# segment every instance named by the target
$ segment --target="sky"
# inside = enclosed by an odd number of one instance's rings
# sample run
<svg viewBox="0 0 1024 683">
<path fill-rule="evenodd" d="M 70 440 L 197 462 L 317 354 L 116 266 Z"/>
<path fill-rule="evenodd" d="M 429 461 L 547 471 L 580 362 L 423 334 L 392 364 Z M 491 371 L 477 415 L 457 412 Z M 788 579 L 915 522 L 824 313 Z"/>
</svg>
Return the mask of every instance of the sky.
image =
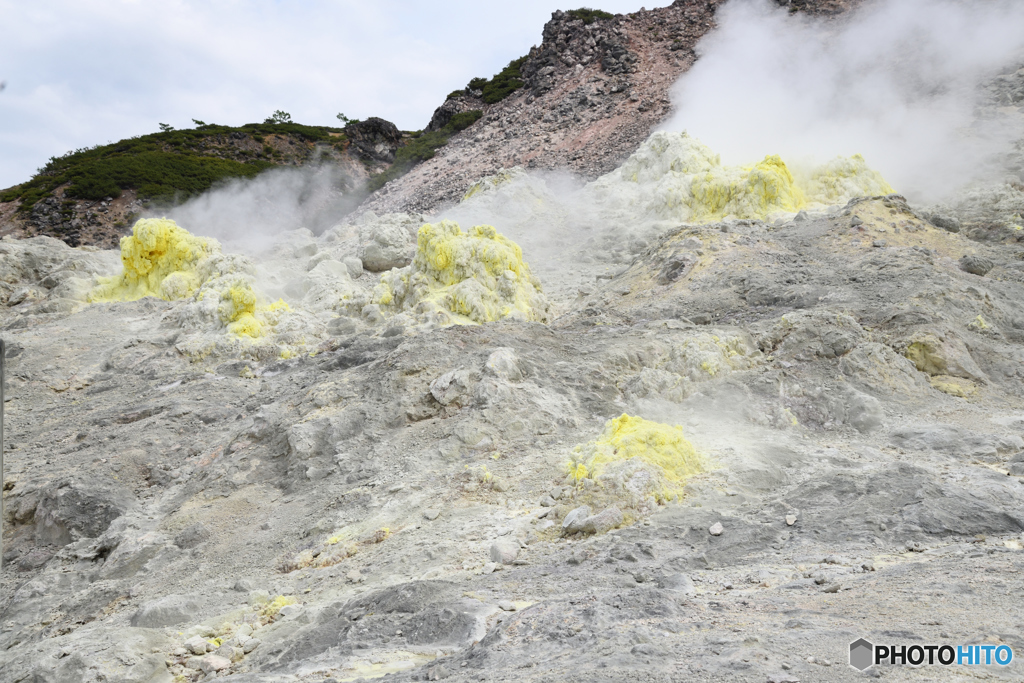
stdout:
<svg viewBox="0 0 1024 683">
<path fill-rule="evenodd" d="M 297 123 L 336 126 L 339 111 L 352 118 L 380 116 L 409 131 L 423 128 L 448 92 L 463 87 L 474 76 L 488 77 L 541 42 L 542 27 L 554 10 L 576 8 L 551 0 L 522 0 L 512 3 L 447 0 L 443 3 L 391 0 L 73 0 L 0 0 L 0 80 L 7 85 L 0 93 L 0 189 L 25 181 L 53 155 L 157 131 L 160 122 L 179 128 L 193 127 L 192 119 L 227 125 L 261 122 L 276 110 L 287 111 Z M 600 0 L 599 8 L 615 13 L 634 12 L 644 5 L 644 0 Z M 648 10 L 671 3 L 645 1 Z"/>
</svg>

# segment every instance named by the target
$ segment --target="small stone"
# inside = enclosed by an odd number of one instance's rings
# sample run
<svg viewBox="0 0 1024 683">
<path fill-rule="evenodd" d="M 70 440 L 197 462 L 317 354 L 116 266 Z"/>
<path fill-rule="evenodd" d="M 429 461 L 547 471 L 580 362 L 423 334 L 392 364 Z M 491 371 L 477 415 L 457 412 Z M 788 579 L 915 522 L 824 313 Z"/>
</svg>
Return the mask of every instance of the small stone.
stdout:
<svg viewBox="0 0 1024 683">
<path fill-rule="evenodd" d="M 984 276 L 993 269 L 994 263 L 989 259 L 975 255 L 964 255 L 959 262 L 959 266 L 962 271 L 979 276 Z"/>
<path fill-rule="evenodd" d="M 346 575 L 346 579 L 351 582 L 355 583 L 361 581 L 363 577 L 358 569 L 354 569 L 349 571 Z"/>
<path fill-rule="evenodd" d="M 505 492 L 509 490 L 509 484 L 503 479 L 499 477 L 494 477 L 491 482 L 491 487 L 493 491 L 498 492 Z"/>
<path fill-rule="evenodd" d="M 342 261 L 348 270 L 350 277 L 357 278 L 363 275 L 364 269 L 362 261 L 358 258 L 351 256 L 343 259 Z"/>
<path fill-rule="evenodd" d="M 253 627 L 249 624 L 243 624 L 238 628 L 236 632 L 236 636 L 242 636 L 249 637 L 253 632 Z"/>
<path fill-rule="evenodd" d="M 238 579 L 235 583 L 232 590 L 239 592 L 247 593 L 253 590 L 253 586 L 251 582 L 245 579 Z"/>
<path fill-rule="evenodd" d="M 509 612 L 516 611 L 516 606 L 512 601 L 508 600 L 500 600 L 497 604 L 501 610 Z"/>
<path fill-rule="evenodd" d="M 713 536 L 719 536 L 723 533 L 724 529 L 723 525 L 719 522 L 714 523 L 709 529 L 709 533 Z"/>
<path fill-rule="evenodd" d="M 622 524 L 623 520 L 622 512 L 616 507 L 610 507 L 595 515 L 591 516 L 585 519 L 583 523 L 583 533 L 596 534 L 604 533 Z"/>
<path fill-rule="evenodd" d="M 303 605 L 297 604 L 283 606 L 280 610 L 279 614 L 284 618 L 295 616 L 303 610 Z"/>
<path fill-rule="evenodd" d="M 792 526 L 796 523 L 797 519 L 797 515 L 787 515 L 785 519 L 787 526 Z"/>
<path fill-rule="evenodd" d="M 545 495 L 540 498 L 539 504 L 543 507 L 554 507 L 556 503 L 555 499 L 549 495 Z"/>
<path fill-rule="evenodd" d="M 838 593 L 841 588 L 840 584 L 832 584 L 826 587 L 821 591 L 824 593 Z"/>
<path fill-rule="evenodd" d="M 583 523 L 591 513 L 589 506 L 582 506 L 569 511 L 565 516 L 562 523 L 562 533 L 567 535 L 581 532 L 583 529 Z"/>
<path fill-rule="evenodd" d="M 243 649 L 244 654 L 249 654 L 259 646 L 261 641 L 255 638 L 251 638 L 244 644 Z"/>
<path fill-rule="evenodd" d="M 884 248 L 887 244 L 886 240 L 882 240 L 878 239 L 880 240 L 875 240 L 872 242 L 872 246 L 876 248 Z"/>
<path fill-rule="evenodd" d="M 504 564 L 511 564 L 517 559 L 520 549 L 519 543 L 509 539 L 504 538 L 495 541 L 490 548 L 490 557 L 494 562 Z"/>
<path fill-rule="evenodd" d="M 270 602 L 270 595 L 268 591 L 264 590 L 255 590 L 249 592 L 248 600 L 249 604 L 253 606 L 263 605 Z"/>
<path fill-rule="evenodd" d="M 228 659 L 217 655 L 208 655 L 203 657 L 199 663 L 200 670 L 208 674 L 212 672 L 216 672 L 221 671 L 230 667 L 232 662 Z"/>
<path fill-rule="evenodd" d="M 202 655 L 207 652 L 209 643 L 206 640 L 199 636 L 194 636 L 186 641 L 184 644 L 184 648 L 195 655 Z"/>
<path fill-rule="evenodd" d="M 485 563 L 481 570 L 481 574 L 491 574 L 496 570 L 498 566 L 496 562 L 489 562 Z"/>
<path fill-rule="evenodd" d="M 658 585 L 660 589 L 680 592 L 687 595 L 693 595 L 697 591 L 692 581 L 687 575 L 680 573 L 669 574 L 658 579 Z"/>
<path fill-rule="evenodd" d="M 556 501 L 561 498 L 563 493 L 561 488 L 553 488 L 548 494 L 552 499 Z"/>
<path fill-rule="evenodd" d="M 227 644 L 223 644 L 212 653 L 216 656 L 224 658 L 230 661 L 234 658 L 235 654 L 235 648 L 232 646 Z"/>
<path fill-rule="evenodd" d="M 440 510 L 434 509 L 428 509 L 423 512 L 423 516 L 426 520 L 431 521 L 436 520 L 440 514 Z"/>
<path fill-rule="evenodd" d="M 800 210 L 794 217 L 794 222 L 801 222 L 806 221 L 810 218 L 805 210 Z"/>
<path fill-rule="evenodd" d="M 851 226 L 856 227 L 862 225 L 863 225 L 864 221 L 858 216 L 853 216 L 851 220 Z"/>
</svg>

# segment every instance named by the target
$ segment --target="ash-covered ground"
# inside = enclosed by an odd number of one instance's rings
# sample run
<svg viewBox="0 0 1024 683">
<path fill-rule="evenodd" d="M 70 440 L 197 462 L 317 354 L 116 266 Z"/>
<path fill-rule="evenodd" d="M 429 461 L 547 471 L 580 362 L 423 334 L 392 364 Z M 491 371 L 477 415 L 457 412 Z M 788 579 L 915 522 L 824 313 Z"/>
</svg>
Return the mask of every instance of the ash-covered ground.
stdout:
<svg viewBox="0 0 1024 683">
<path fill-rule="evenodd" d="M 217 243 L 165 221 L 143 221 L 119 254 L 42 237 L 0 240 L 0 324 L 7 347 L 3 551 L 0 591 L 0 682 L 30 683 L 231 681 L 241 683 L 350 681 L 675 681 L 1020 680 L 1024 647 L 1024 255 L 1019 143 L 1007 150 L 1009 174 L 928 206 L 887 191 L 863 159 L 790 172 L 782 160 L 729 168 L 679 132 L 650 136 L 622 166 L 592 182 L 511 167 L 489 177 L 437 181 L 401 206 L 424 214 L 384 213 L 393 197 L 413 197 L 427 176 L 414 174 L 320 236 L 304 230 Z M 861 637 L 878 644 L 1009 645 L 1018 658 L 1010 666 L 847 666 L 849 644 Z M 1009 70 L 986 86 L 995 108 L 1019 116 L 1024 70 Z M 648 431 L 619 450 L 618 429 L 629 424 Z"/>
</svg>

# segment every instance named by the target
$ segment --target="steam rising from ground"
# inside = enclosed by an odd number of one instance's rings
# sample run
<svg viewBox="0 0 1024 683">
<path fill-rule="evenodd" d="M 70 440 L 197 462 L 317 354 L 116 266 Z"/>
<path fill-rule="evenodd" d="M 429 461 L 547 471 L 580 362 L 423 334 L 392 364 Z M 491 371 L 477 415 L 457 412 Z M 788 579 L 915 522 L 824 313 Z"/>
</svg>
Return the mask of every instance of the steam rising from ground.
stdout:
<svg viewBox="0 0 1024 683">
<path fill-rule="evenodd" d="M 1019 114 L 975 120 L 975 107 L 981 100 L 979 82 L 1024 63 L 1024 3 L 1012 1 L 958 2 L 951 0 L 901 0 L 869 3 L 847 19 L 833 23 L 789 13 L 763 0 L 734 0 L 717 12 L 718 28 L 699 43 L 697 63 L 678 81 L 673 94 L 677 112 L 662 128 L 675 131 L 686 129 L 723 156 L 723 163 L 749 163 L 768 154 L 779 154 L 790 162 L 822 163 L 837 155 L 861 154 L 899 191 L 918 200 L 935 200 L 971 181 L 995 174 L 995 156 L 1023 131 Z"/>
<path fill-rule="evenodd" d="M 167 215 L 194 234 L 215 237 L 223 243 L 227 251 L 240 251 L 252 254 L 267 248 L 284 232 L 304 227 L 317 234 L 337 223 L 340 218 L 353 210 L 364 197 L 358 182 L 352 179 L 343 169 L 330 164 L 271 169 L 252 179 L 237 179 L 167 211 Z"/>
</svg>

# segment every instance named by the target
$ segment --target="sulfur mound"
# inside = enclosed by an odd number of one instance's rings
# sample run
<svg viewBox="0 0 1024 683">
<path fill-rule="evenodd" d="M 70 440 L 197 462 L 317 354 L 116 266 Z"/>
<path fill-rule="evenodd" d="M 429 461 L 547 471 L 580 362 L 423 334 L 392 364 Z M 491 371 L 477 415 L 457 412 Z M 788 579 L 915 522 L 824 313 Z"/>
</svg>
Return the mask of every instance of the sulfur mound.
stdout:
<svg viewBox="0 0 1024 683">
<path fill-rule="evenodd" d="M 265 324 L 274 323 L 287 305 L 280 301 L 269 306 L 261 305 L 261 298 L 252 286 L 253 268 L 246 258 L 222 254 L 220 245 L 216 240 L 193 235 L 170 219 L 140 219 L 133 227 L 132 235 L 121 238 L 122 273 L 112 277 L 101 277 L 87 298 L 92 303 L 119 301 L 132 301 L 151 296 L 170 301 L 189 300 L 184 309 L 178 312 L 177 317 L 184 327 L 210 327 L 224 329 L 238 337 L 255 338 L 263 336 Z"/>
<path fill-rule="evenodd" d="M 132 301 L 151 296 L 170 301 L 189 297 L 198 290 L 204 278 L 200 271 L 210 257 L 220 253 L 220 244 L 214 240 L 195 236 L 168 219 L 141 219 L 133 226 L 132 235 L 121 238 L 120 246 L 123 271 L 120 275 L 101 279 L 89 297 L 90 302 L 119 301 Z"/>
<path fill-rule="evenodd" d="M 614 493 L 627 495 L 634 506 L 652 495 L 658 500 L 670 499 L 680 493 L 682 486 L 689 477 L 707 470 L 706 464 L 691 443 L 685 438 L 682 428 L 624 414 L 607 422 L 600 436 L 595 441 L 575 447 L 567 467 L 569 477 L 578 484 L 587 487 L 593 482 Z"/>
<path fill-rule="evenodd" d="M 862 156 L 842 157 L 804 173 L 794 173 L 778 155 L 770 155 L 752 166 L 723 166 L 718 155 L 687 133 L 656 132 L 621 167 L 590 184 L 586 191 L 597 204 L 658 220 L 671 220 L 694 223 L 714 222 L 729 218 L 766 220 L 775 216 L 842 203 L 854 197 L 892 194 L 893 189 L 878 173 L 869 168 Z"/>
<path fill-rule="evenodd" d="M 507 318 L 530 321 L 547 322 L 548 304 L 537 281 L 524 261 L 520 247 L 488 225 L 475 226 L 467 234 L 453 221 L 422 225 L 418 232 L 416 253 L 411 266 L 386 272 L 374 291 L 372 302 L 386 312 L 409 312 L 426 317 L 439 324 L 467 324 L 492 322 Z"/>
</svg>

